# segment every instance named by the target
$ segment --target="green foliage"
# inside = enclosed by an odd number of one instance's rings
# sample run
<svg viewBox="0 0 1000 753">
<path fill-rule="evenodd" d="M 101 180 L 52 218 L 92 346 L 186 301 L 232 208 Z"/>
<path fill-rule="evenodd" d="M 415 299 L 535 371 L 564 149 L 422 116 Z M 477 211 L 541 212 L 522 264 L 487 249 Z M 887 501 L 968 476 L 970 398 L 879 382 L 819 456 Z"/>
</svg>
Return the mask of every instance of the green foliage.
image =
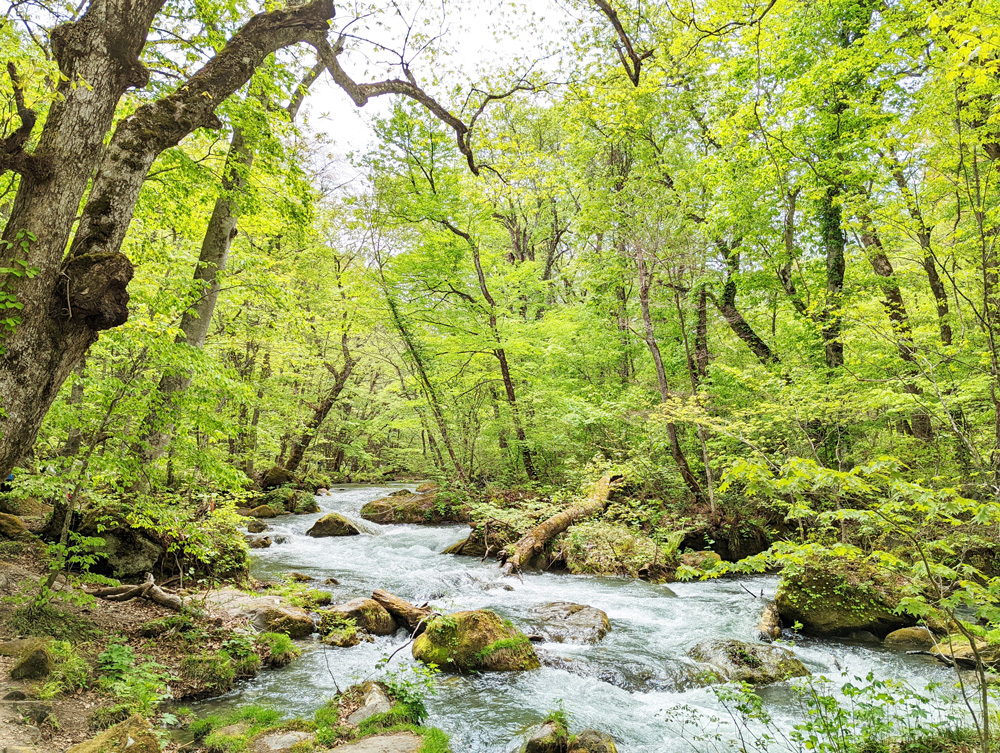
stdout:
<svg viewBox="0 0 1000 753">
<path fill-rule="evenodd" d="M 29 603 L 14 610 L 9 616 L 7 625 L 14 633 L 25 636 L 50 637 L 76 644 L 85 642 L 100 635 L 98 628 L 85 618 L 71 613 L 59 610 L 56 606 L 46 603 Z"/>
<path fill-rule="evenodd" d="M 162 701 L 170 697 L 168 683 L 172 678 L 167 668 L 148 658 L 137 654 L 131 646 L 112 641 L 98 657 L 97 671 L 99 688 L 121 702 L 116 708 L 119 715 L 126 711 L 125 716 L 135 713 L 145 716 L 151 716 Z"/>
<path fill-rule="evenodd" d="M 49 643 L 47 648 L 53 660 L 51 670 L 44 684 L 39 692 L 39 697 L 44 700 L 52 698 L 64 693 L 70 693 L 88 687 L 90 678 L 90 665 L 73 644 L 67 641 L 57 640 Z"/>
<path fill-rule="evenodd" d="M 265 650 L 265 663 L 273 667 L 280 667 L 285 666 L 299 656 L 301 651 L 287 634 L 266 632 L 258 635 L 255 642 Z"/>
</svg>

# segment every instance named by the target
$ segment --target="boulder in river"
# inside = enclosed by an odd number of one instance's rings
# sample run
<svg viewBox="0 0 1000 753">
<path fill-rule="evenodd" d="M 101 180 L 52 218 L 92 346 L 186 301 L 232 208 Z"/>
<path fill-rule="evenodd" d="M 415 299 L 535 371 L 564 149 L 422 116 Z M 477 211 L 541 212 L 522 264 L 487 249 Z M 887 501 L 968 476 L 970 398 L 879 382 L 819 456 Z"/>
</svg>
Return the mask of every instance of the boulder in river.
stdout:
<svg viewBox="0 0 1000 753">
<path fill-rule="evenodd" d="M 388 713 L 392 707 L 392 701 L 384 685 L 377 682 L 365 682 L 360 689 L 362 695 L 360 707 L 346 718 L 346 723 L 354 728 L 375 715 Z"/>
<path fill-rule="evenodd" d="M 307 611 L 294 607 L 268 607 L 258 611 L 253 620 L 254 627 L 261 632 L 283 633 L 292 638 L 304 638 L 315 632 L 315 624 Z"/>
<path fill-rule="evenodd" d="M 360 535 L 359 529 L 345 517 L 337 513 L 330 513 L 320 518 L 306 533 L 309 536 L 318 538 L 321 537 L 330 537 Z"/>
<path fill-rule="evenodd" d="M 863 631 L 869 632 L 881 639 L 894 630 L 915 625 L 915 618 L 898 612 L 903 591 L 901 585 L 890 575 L 861 560 L 842 558 L 814 560 L 788 567 L 783 571 L 775 599 L 783 623 L 787 625 L 801 624 L 804 633 L 822 636 L 846 636 Z"/>
<path fill-rule="evenodd" d="M 781 682 L 790 678 L 810 675 L 808 669 L 786 648 L 761 644 L 748 643 L 736 640 L 713 640 L 698 644 L 688 653 L 692 658 L 708 667 L 704 679 L 710 682 L 744 682 L 755 685 L 763 685 Z"/>
<path fill-rule="evenodd" d="M 679 564 L 699 570 L 704 571 L 709 571 L 722 561 L 721 556 L 713 551 L 696 551 L 679 555 Z"/>
<path fill-rule="evenodd" d="M 249 533 L 261 533 L 267 531 L 270 527 L 262 521 L 257 519 L 252 519 L 247 525 L 247 529 Z"/>
<path fill-rule="evenodd" d="M 359 513 L 366 520 L 381 524 L 436 524 L 452 522 L 468 522 L 468 509 L 463 507 L 455 508 L 445 500 L 440 499 L 437 491 L 414 494 L 406 490 L 366 503 Z"/>
<path fill-rule="evenodd" d="M 370 598 L 357 598 L 344 603 L 332 606 L 321 612 L 321 631 L 326 632 L 327 625 L 335 622 L 339 624 L 346 618 L 353 619 L 358 628 L 374 635 L 382 636 L 394 634 L 396 627 L 396 623 L 392 616 L 382 605 Z"/>
<path fill-rule="evenodd" d="M 545 624 L 541 631 L 543 636 L 548 640 L 555 642 L 586 643 L 598 643 L 610 629 L 610 623 L 607 614 L 601 610 L 590 606 L 568 602 L 552 602 L 537 607 L 534 612 Z"/>
<path fill-rule="evenodd" d="M 570 741 L 568 753 L 618 753 L 614 739 L 608 734 L 595 730 L 587 729 L 574 736 Z"/>
<path fill-rule="evenodd" d="M 263 518 L 272 518 L 277 517 L 278 513 L 276 509 L 270 505 L 266 504 L 262 504 L 254 508 L 247 513 L 249 517 L 260 519 Z"/>
<path fill-rule="evenodd" d="M 461 611 L 460 612 L 432 618 L 423 633 L 415 639 L 412 649 L 413 658 L 428 664 L 435 664 L 445 671 L 513 671 L 535 669 L 541 665 L 528 637 L 490 610 Z"/>
<path fill-rule="evenodd" d="M 927 627 L 911 627 L 898 629 L 890 633 L 885 637 L 884 644 L 886 647 L 911 649 L 930 649 L 937 643 L 933 634 Z"/>
<path fill-rule="evenodd" d="M 568 732 L 565 725 L 561 720 L 550 718 L 531 730 L 527 740 L 521 749 L 521 753 L 565 753 L 568 749 Z"/>
<path fill-rule="evenodd" d="M 256 549 L 269 548 L 272 544 L 272 539 L 267 536 L 245 536 L 247 543 L 251 549 Z"/>
<path fill-rule="evenodd" d="M 764 609 L 758 621 L 757 628 L 758 638 L 765 642 L 770 642 L 780 637 L 782 624 L 780 615 L 776 604 L 773 600 L 769 600 L 765 605 Z"/>
</svg>

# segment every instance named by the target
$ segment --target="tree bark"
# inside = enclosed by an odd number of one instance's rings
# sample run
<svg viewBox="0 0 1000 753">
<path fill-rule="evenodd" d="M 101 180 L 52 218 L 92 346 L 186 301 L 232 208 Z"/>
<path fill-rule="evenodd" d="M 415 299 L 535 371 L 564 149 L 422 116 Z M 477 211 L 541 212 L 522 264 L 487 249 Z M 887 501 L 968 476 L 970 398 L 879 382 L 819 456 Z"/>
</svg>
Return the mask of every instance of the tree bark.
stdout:
<svg viewBox="0 0 1000 753">
<path fill-rule="evenodd" d="M 738 242 L 730 245 L 718 241 L 717 246 L 722 251 L 727 268 L 727 274 L 723 286 L 722 295 L 714 302 L 730 328 L 750 349 L 761 364 L 766 366 L 774 363 L 778 363 L 780 359 L 773 353 L 765 341 L 760 337 L 746 320 L 736 306 L 737 285 L 736 278 L 740 269 L 740 254 Z"/>
<path fill-rule="evenodd" d="M 503 564 L 503 571 L 509 575 L 519 571 L 541 553 L 553 538 L 563 532 L 571 525 L 582 518 L 601 512 L 607 507 L 611 484 L 618 477 L 604 476 L 598 481 L 590 495 L 582 503 L 549 518 L 533 528 L 516 543 L 512 552 Z"/>
<path fill-rule="evenodd" d="M 23 176 L 2 238 L 9 243 L 3 261 L 20 254 L 37 273 L 31 277 L 8 276 L 0 281 L 0 286 L 23 306 L 20 325 L 4 338 L 0 366 L 0 389 L 4 412 L 0 417 L 0 476 L 8 473 L 16 458 L 30 446 L 62 384 L 100 331 L 121 325 L 128 318 L 128 288 L 133 266 L 120 251 L 145 175 L 156 156 L 199 127 L 220 127 L 214 108 L 247 82 L 256 68 L 273 52 L 326 30 L 334 11 L 331 0 L 317 0 L 305 5 L 258 14 L 230 39 L 222 50 L 175 92 L 142 107 L 120 122 L 106 148 L 104 143 L 120 99 L 127 89 L 146 85 L 149 74 L 138 60 L 151 25 L 163 0 L 93 0 L 79 21 L 58 27 L 52 34 L 52 48 L 63 76 L 33 157 L 46 170 Z M 64 256 L 87 184 L 91 187 L 68 256 Z"/>
</svg>

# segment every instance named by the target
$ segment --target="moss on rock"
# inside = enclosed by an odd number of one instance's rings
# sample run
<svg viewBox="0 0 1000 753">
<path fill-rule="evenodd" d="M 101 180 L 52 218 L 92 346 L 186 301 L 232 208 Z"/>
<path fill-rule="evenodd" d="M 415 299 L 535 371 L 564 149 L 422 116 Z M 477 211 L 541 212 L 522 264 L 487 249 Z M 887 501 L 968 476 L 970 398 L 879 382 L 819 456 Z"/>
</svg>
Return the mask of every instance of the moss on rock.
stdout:
<svg viewBox="0 0 1000 753">
<path fill-rule="evenodd" d="M 23 537 L 27 534 L 27 530 L 20 518 L 12 514 L 0 513 L 0 537 L 10 539 L 19 539 Z"/>
<path fill-rule="evenodd" d="M 414 642 L 412 652 L 415 659 L 428 664 L 434 664 L 447 671 L 515 671 L 539 668 L 540 664 L 528 637 L 490 610 L 460 611 L 450 615 L 436 617 L 429 622 L 426 630 Z"/>
<path fill-rule="evenodd" d="M 339 624 L 346 618 L 351 619 L 358 628 L 374 635 L 382 636 L 394 634 L 396 627 L 396 623 L 392 616 L 382 605 L 370 598 L 358 598 L 344 603 L 332 606 L 321 613 L 320 632 L 327 632 L 327 628 L 335 623 Z"/>
<path fill-rule="evenodd" d="M 362 507 L 360 514 L 364 519 L 381 524 L 436 524 L 452 522 L 469 522 L 469 513 L 466 507 L 452 505 L 439 496 L 437 490 L 414 494 L 405 490 L 368 503 Z"/>
<path fill-rule="evenodd" d="M 313 526 L 306 532 L 308 536 L 316 538 L 323 537 L 351 536 L 360 534 L 359 529 L 342 515 L 335 513 L 330 513 L 325 515 L 315 522 Z"/>
<path fill-rule="evenodd" d="M 803 632 L 823 636 L 844 636 L 865 630 L 883 639 L 891 631 L 914 625 L 916 620 L 909 615 L 897 613 L 902 595 L 901 585 L 865 561 L 844 558 L 812 561 L 785 567 L 774 601 L 785 625 L 801 624 Z"/>
<path fill-rule="evenodd" d="M 690 651 L 690 656 L 698 662 L 708 665 L 708 671 L 702 678 L 710 682 L 743 682 L 755 685 L 762 685 L 781 682 L 790 678 L 810 675 L 808 669 L 794 655 L 790 650 L 776 646 L 743 642 L 736 640 L 717 640 L 700 643 Z"/>
<path fill-rule="evenodd" d="M 160 749 L 159 743 L 149 722 L 138 715 L 134 715 L 88 741 L 69 748 L 65 753 L 127 753 L 159 753 Z"/>
</svg>

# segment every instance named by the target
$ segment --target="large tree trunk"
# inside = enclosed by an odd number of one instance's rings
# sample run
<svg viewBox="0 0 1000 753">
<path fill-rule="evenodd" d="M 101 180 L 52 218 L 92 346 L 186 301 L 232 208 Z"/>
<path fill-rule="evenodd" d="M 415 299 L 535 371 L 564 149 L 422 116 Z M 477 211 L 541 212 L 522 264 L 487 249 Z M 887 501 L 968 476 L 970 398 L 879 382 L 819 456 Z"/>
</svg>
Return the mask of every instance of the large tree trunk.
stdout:
<svg viewBox="0 0 1000 753">
<path fill-rule="evenodd" d="M 0 280 L 0 287 L 22 305 L 18 327 L 4 338 L 0 366 L 0 393 L 4 407 L 0 419 L 0 475 L 6 475 L 15 461 L 33 442 L 44 417 L 61 386 L 100 331 L 121 325 L 128 317 L 127 285 L 132 276 L 132 265 L 120 251 L 144 178 L 157 155 L 200 127 L 218 128 L 214 108 L 247 82 L 256 68 L 274 51 L 326 31 L 334 12 L 331 0 L 325 0 L 255 15 L 208 63 L 172 94 L 142 107 L 120 122 L 106 148 L 105 143 L 119 100 L 127 89 L 146 85 L 149 74 L 138 60 L 151 25 L 163 0 L 93 0 L 79 21 L 58 27 L 52 34 L 52 49 L 64 77 L 29 165 L 16 168 L 23 176 L 2 238 L 10 244 L 0 261 L 15 268 L 20 258 L 38 273 L 30 277 L 10 275 Z M 68 255 L 63 257 L 78 216 L 80 221 Z M 81 216 L 78 209 L 89 183 L 90 191 Z"/>
<path fill-rule="evenodd" d="M 611 484 L 617 477 L 605 476 L 598 481 L 590 495 L 582 503 L 549 518 L 533 528 L 514 545 L 514 549 L 503 564 L 505 574 L 512 574 L 522 569 L 544 550 L 550 541 L 578 520 L 603 511 L 607 507 Z"/>
</svg>

